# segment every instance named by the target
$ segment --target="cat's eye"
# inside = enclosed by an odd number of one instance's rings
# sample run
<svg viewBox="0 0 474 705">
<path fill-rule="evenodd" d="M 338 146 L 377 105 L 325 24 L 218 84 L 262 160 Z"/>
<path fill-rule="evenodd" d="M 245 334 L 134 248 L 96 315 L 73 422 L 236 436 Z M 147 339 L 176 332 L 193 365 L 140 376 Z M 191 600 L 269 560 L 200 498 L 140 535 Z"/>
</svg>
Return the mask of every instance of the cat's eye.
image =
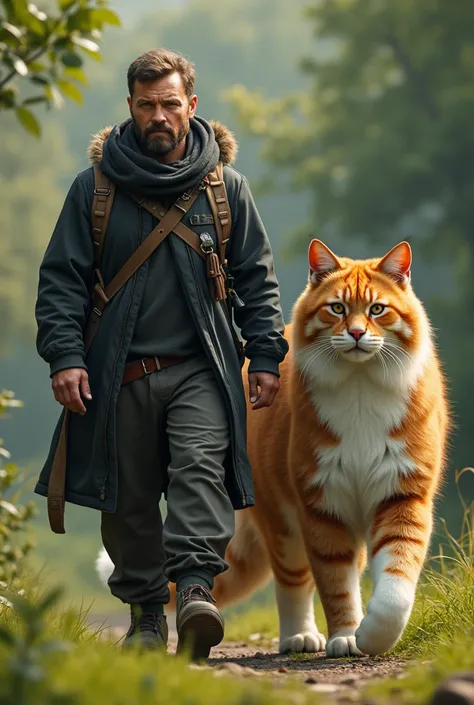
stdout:
<svg viewBox="0 0 474 705">
<path fill-rule="evenodd" d="M 345 313 L 345 308 L 343 304 L 341 303 L 336 303 L 338 302 L 331 304 L 331 308 L 333 312 L 339 315 Z"/>
<path fill-rule="evenodd" d="M 375 304 L 371 306 L 370 310 L 370 314 L 373 315 L 379 315 L 385 310 L 385 306 L 381 304 Z"/>
</svg>

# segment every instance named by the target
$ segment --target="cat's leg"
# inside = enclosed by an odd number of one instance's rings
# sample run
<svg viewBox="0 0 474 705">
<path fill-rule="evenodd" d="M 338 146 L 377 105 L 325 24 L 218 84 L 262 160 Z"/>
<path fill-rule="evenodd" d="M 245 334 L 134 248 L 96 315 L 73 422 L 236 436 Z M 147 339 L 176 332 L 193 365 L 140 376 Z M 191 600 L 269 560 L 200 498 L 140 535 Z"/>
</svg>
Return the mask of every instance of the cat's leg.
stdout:
<svg viewBox="0 0 474 705">
<path fill-rule="evenodd" d="M 275 588 L 280 627 L 280 653 L 297 652 L 318 652 L 324 650 L 326 641 L 324 636 L 319 632 L 315 623 L 314 608 L 315 587 L 303 539 L 295 512 L 288 510 L 284 519 L 266 531 L 270 559 L 275 579 Z"/>
<path fill-rule="evenodd" d="M 327 657 L 345 657 L 361 655 L 356 645 L 355 633 L 363 617 L 360 587 L 360 575 L 365 565 L 365 550 L 361 540 L 357 539 L 338 519 L 312 506 L 307 505 L 302 510 L 302 523 L 308 553 L 314 577 L 326 617 L 328 629 L 328 640 L 326 646 Z"/>
<path fill-rule="evenodd" d="M 402 635 L 410 616 L 414 601 L 417 583 L 427 551 L 432 523 L 432 507 L 418 495 L 406 496 L 398 495 L 383 502 L 375 512 L 368 544 L 371 556 L 373 584 L 373 594 L 367 606 L 367 614 L 356 633 L 356 645 L 365 653 L 372 655 L 384 653 L 394 646 Z"/>
</svg>

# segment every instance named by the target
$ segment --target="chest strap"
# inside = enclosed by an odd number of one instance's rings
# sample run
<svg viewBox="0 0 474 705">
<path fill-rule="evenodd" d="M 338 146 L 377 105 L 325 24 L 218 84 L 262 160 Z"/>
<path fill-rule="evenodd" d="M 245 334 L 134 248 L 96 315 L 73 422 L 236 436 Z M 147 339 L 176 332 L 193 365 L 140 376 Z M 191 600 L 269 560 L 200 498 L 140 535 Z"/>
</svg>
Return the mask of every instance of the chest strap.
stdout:
<svg viewBox="0 0 474 705">
<path fill-rule="evenodd" d="M 84 335 L 84 345 L 86 354 L 97 332 L 101 317 L 108 303 L 141 266 L 182 219 L 196 199 L 199 193 L 199 188 L 195 188 L 191 193 L 186 192 L 172 205 L 158 225 L 135 251 L 105 288 L 99 269 L 96 273 L 99 280 L 95 285 L 93 292 L 92 301 L 93 308 Z M 52 465 L 48 486 L 47 508 L 50 527 L 54 533 L 65 533 L 64 521 L 67 453 L 67 444 L 69 421 L 71 412 L 66 409 L 64 415 L 59 439 Z M 103 214 L 96 217 L 104 217 L 106 210 L 102 209 Z"/>
<path fill-rule="evenodd" d="M 199 256 L 205 260 L 207 276 L 211 287 L 211 295 L 215 301 L 225 301 L 227 294 L 224 270 L 222 265 L 224 265 L 225 245 L 222 250 L 222 230 L 218 223 L 217 216 L 213 216 L 216 226 L 218 255 L 214 250 L 213 240 L 208 233 L 204 233 L 200 236 L 181 222 L 177 223 L 172 231 L 189 245 Z M 162 217 L 166 217 L 166 209 L 160 202 L 154 199 L 142 199 L 132 196 L 137 203 L 158 220 Z M 208 191 L 210 174 L 203 182 L 199 189 Z"/>
</svg>

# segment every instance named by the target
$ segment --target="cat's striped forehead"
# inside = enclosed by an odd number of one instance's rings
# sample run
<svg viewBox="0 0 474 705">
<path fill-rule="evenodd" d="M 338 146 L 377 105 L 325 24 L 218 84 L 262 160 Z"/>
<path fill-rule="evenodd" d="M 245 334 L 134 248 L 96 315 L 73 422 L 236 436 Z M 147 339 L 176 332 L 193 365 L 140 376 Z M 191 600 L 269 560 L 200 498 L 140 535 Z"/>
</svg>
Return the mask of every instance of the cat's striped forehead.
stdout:
<svg viewBox="0 0 474 705">
<path fill-rule="evenodd" d="M 376 273 L 360 266 L 353 266 L 348 272 L 344 271 L 339 273 L 335 273 L 331 279 L 331 284 L 333 288 L 333 295 L 338 299 L 346 303 L 364 303 L 370 305 L 382 296 L 386 297 L 392 292 L 388 291 L 393 287 L 386 286 L 379 276 L 378 278 Z"/>
</svg>

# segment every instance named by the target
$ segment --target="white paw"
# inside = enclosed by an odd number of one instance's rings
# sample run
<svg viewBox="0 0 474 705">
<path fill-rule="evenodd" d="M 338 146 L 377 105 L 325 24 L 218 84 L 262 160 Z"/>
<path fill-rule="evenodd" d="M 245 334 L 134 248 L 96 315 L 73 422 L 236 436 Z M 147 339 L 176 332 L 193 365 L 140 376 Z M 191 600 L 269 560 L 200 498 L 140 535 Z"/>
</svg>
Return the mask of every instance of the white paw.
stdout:
<svg viewBox="0 0 474 705">
<path fill-rule="evenodd" d="M 316 653 L 324 650 L 326 642 L 325 637 L 315 629 L 314 631 L 306 631 L 281 639 L 279 649 L 280 653 Z"/>
<path fill-rule="evenodd" d="M 364 653 L 372 656 L 382 654 L 390 650 L 396 644 L 403 632 L 405 624 L 405 620 L 395 619 L 388 619 L 379 615 L 371 614 L 365 616 L 355 634 L 357 647 Z"/>
<path fill-rule="evenodd" d="M 361 652 L 356 645 L 356 638 L 354 634 L 339 634 L 336 632 L 328 641 L 326 645 L 326 656 L 329 658 L 338 658 L 362 656 Z"/>
</svg>

